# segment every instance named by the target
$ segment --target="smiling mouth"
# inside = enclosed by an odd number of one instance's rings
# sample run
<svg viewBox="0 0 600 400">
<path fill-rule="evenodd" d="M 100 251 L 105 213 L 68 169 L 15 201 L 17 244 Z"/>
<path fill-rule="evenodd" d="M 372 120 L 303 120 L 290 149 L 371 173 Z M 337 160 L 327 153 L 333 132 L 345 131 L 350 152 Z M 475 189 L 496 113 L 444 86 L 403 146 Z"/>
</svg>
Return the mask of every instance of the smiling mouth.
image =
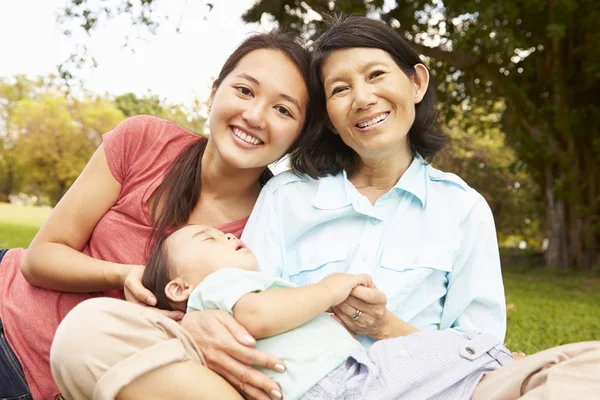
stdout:
<svg viewBox="0 0 600 400">
<path fill-rule="evenodd" d="M 232 126 L 231 129 L 234 135 L 241 140 L 249 144 L 257 146 L 260 145 L 264 144 L 261 140 L 248 134 L 240 129 L 236 127 Z"/>
<path fill-rule="evenodd" d="M 364 129 L 372 127 L 385 121 L 390 114 L 390 112 L 385 112 L 367 121 L 363 121 L 356 124 L 355 125 L 356 127 L 360 129 Z"/>
</svg>

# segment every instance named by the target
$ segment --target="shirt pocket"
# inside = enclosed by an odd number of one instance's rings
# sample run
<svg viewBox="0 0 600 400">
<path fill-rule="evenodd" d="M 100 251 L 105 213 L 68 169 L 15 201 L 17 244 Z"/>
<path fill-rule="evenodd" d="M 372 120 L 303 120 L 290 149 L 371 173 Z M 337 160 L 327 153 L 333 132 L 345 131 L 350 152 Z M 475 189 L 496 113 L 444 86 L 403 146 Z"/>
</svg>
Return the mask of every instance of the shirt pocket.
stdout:
<svg viewBox="0 0 600 400">
<path fill-rule="evenodd" d="M 375 283 L 388 297 L 388 306 L 392 311 L 414 307 L 416 313 L 434 301 L 444 296 L 446 292 L 447 274 L 452 271 L 452 253 L 446 246 L 424 246 L 420 248 L 386 248 L 383 252 L 380 267 L 377 272 Z"/>
<path fill-rule="evenodd" d="M 347 262 L 348 244 L 341 242 L 330 242 L 313 250 L 305 249 L 300 249 L 286 257 L 285 267 L 290 281 L 297 285 L 303 285 L 318 282 L 326 276 L 334 272 L 347 272 Z"/>
</svg>

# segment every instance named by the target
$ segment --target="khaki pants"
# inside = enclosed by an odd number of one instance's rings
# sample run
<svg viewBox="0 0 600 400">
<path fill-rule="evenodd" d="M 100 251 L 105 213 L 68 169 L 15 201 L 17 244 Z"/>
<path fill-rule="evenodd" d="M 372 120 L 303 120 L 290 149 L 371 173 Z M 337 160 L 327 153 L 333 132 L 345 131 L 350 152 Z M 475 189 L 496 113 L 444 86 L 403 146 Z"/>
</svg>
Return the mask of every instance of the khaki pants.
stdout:
<svg viewBox="0 0 600 400">
<path fill-rule="evenodd" d="M 125 301 L 108 298 L 98 298 L 85 301 L 73 309 L 60 324 L 53 341 L 50 354 L 50 359 L 53 376 L 65 399 L 86 399 L 113 400 L 121 389 L 138 377 L 157 368 L 176 362 L 195 360 L 204 363 L 204 359 L 194 340 L 178 323 L 152 310 Z"/>
<path fill-rule="evenodd" d="M 474 400 L 509 400 L 513 399 L 534 400 L 577 400 L 600 399 L 600 341 L 592 341 L 570 344 L 553 348 L 534 354 L 505 367 L 500 368 L 490 373 L 478 386 L 472 398 Z"/>
<path fill-rule="evenodd" d="M 57 330 L 51 350 L 50 358 L 53 375 L 65 399 L 92 399 L 105 400 L 114 399 L 121 389 L 138 377 L 157 368 L 176 362 L 195 360 L 204 363 L 203 356 L 191 337 L 179 324 L 151 310 L 124 301 L 106 298 L 99 298 L 85 301 L 73 309 L 66 317 Z M 558 347 L 541 352 L 489 373 L 476 389 L 473 399 L 478 400 L 540 399 L 583 400 L 600 398 L 600 342 L 585 342 Z"/>
</svg>

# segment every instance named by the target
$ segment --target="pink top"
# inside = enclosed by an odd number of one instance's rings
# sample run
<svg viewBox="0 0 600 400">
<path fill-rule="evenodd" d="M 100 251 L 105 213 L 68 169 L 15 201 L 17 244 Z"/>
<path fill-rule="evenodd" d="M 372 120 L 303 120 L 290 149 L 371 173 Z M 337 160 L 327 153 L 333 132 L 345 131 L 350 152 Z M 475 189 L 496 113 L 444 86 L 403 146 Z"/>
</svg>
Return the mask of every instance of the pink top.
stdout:
<svg viewBox="0 0 600 400">
<path fill-rule="evenodd" d="M 148 199 L 162 181 L 164 175 L 171 164 L 184 148 L 203 138 L 170 122 L 150 116 L 135 116 L 127 119 L 110 132 L 103 136 L 104 148 L 111 173 L 122 185 L 121 193 L 115 205 L 100 219 L 82 253 L 98 259 L 126 264 L 145 264 L 145 245 L 152 226 L 146 204 Z M 93 293 L 69 293 L 52 291 L 31 286 L 26 281 L 20 271 L 20 265 L 25 249 L 13 249 L 6 254 L 0 265 L 0 318 L 4 325 L 6 336 L 22 365 L 34 399 L 50 399 L 59 392 L 52 378 L 49 363 L 49 350 L 54 333 L 59 323 L 74 306 L 86 299 L 99 296 L 123 298 L 122 290 Z M 244 218 L 218 228 L 240 237 L 248 219 Z"/>
</svg>

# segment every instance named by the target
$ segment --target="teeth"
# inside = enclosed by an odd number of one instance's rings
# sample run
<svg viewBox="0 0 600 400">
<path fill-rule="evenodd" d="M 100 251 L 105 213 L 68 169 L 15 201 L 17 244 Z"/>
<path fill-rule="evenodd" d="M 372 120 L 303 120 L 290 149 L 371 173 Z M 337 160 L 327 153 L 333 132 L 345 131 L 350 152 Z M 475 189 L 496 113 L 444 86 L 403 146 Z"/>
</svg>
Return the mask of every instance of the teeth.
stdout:
<svg viewBox="0 0 600 400">
<path fill-rule="evenodd" d="M 232 130 L 235 136 L 246 142 L 254 145 L 258 145 L 264 143 L 258 139 L 248 135 L 239 129 L 235 127 L 232 127 Z"/>
<path fill-rule="evenodd" d="M 365 122 L 361 122 L 355 125 L 360 128 L 364 128 L 370 126 L 371 126 L 385 119 L 390 114 L 388 113 L 384 113 L 370 120 Z"/>
</svg>

